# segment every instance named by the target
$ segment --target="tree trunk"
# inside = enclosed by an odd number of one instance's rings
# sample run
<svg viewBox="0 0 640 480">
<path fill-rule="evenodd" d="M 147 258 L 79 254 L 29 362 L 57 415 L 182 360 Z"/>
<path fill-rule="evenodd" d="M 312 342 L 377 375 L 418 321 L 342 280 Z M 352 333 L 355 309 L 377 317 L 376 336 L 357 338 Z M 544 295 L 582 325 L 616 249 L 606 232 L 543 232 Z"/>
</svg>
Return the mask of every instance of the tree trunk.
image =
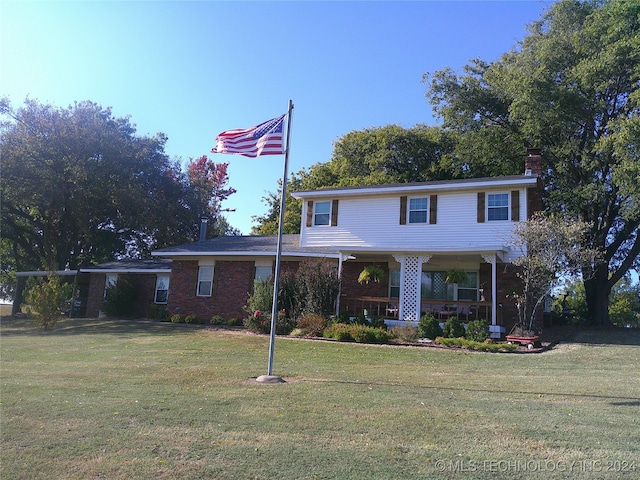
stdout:
<svg viewBox="0 0 640 480">
<path fill-rule="evenodd" d="M 588 309 L 589 323 L 594 326 L 603 327 L 608 327 L 612 325 L 609 316 L 608 308 L 609 306 L 609 296 L 611 287 L 608 276 L 608 269 L 605 264 L 604 266 L 598 266 L 594 276 L 588 280 L 584 281 L 586 301 Z"/>
</svg>

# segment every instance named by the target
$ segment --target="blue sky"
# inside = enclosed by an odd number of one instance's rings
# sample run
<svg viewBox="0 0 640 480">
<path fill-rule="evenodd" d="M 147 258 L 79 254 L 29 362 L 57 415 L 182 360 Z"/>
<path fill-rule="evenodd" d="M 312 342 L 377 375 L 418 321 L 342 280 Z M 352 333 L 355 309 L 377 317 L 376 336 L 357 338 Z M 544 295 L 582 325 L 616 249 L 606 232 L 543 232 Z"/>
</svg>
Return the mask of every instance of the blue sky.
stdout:
<svg viewBox="0 0 640 480">
<path fill-rule="evenodd" d="M 251 232 L 251 216 L 264 214 L 268 209 L 261 199 L 269 191 L 277 191 L 277 180 L 282 177 L 283 156 L 269 156 L 252 159 L 239 156 L 209 154 L 217 134 L 226 129 L 250 127 L 286 112 L 289 98 L 294 104 L 289 173 L 330 159 L 334 142 L 350 131 L 393 124 L 409 127 L 420 123 L 435 124 L 421 75 L 448 67 L 459 71 L 472 58 L 494 61 L 525 37 L 527 25 L 539 18 L 552 2 L 533 0 L 490 1 L 332 2 L 306 1 L 254 2 L 180 1 L 42 2 L 3 0 L 0 4 L 0 96 L 8 96 L 16 108 L 28 97 L 63 108 L 76 101 L 89 100 L 112 109 L 115 116 L 130 116 L 140 135 L 162 132 L 169 136 L 165 152 L 184 161 L 207 154 L 217 162 L 229 162 L 230 185 L 238 190 L 223 205 L 236 211 L 227 215 L 230 224 L 247 234 Z"/>
</svg>

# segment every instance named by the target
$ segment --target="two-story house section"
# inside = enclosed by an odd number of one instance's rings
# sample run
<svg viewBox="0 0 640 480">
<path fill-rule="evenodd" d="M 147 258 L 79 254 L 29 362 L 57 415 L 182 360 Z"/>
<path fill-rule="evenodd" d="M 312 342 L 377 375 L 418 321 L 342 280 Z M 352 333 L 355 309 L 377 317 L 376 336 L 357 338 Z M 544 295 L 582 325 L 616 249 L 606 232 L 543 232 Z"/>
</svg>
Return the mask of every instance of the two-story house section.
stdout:
<svg viewBox="0 0 640 480">
<path fill-rule="evenodd" d="M 463 319 L 487 318 L 495 337 L 504 332 L 503 316 L 508 325 L 512 318 L 517 318 L 508 297 L 518 286 L 512 269 L 505 268 L 514 258 L 509 246 L 515 224 L 540 208 L 539 155 L 530 155 L 525 175 L 416 183 L 336 188 L 292 193 L 303 202 L 300 247 L 323 247 L 339 252 L 342 281 L 340 308 L 356 314 L 360 310 L 397 318 L 402 321 L 416 321 L 423 313 L 430 312 L 442 320 L 454 314 Z M 357 282 L 358 274 L 370 264 L 379 267 L 384 273 L 379 281 L 361 285 Z M 455 271 L 465 273 L 454 282 Z"/>
</svg>

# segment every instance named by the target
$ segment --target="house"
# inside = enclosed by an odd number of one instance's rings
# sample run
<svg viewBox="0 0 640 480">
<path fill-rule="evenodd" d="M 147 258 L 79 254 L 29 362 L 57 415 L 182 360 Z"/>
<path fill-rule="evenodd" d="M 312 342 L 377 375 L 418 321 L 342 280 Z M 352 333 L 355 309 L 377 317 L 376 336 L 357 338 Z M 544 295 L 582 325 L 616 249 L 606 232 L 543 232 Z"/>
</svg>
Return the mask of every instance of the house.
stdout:
<svg viewBox="0 0 640 480">
<path fill-rule="evenodd" d="M 283 236 L 282 269 L 295 269 L 304 258 L 325 258 L 335 262 L 342 280 L 341 292 L 337 302 L 337 311 L 344 310 L 353 315 L 360 313 L 380 315 L 402 322 L 416 321 L 427 311 L 442 320 L 454 315 L 466 320 L 484 318 L 488 320 L 492 336 L 499 337 L 517 318 L 515 303 L 508 297 L 519 289 L 519 282 L 509 264 L 516 258 L 508 245 L 514 226 L 541 208 L 541 155 L 533 149 L 526 158 L 526 169 L 524 175 L 387 185 L 331 188 L 292 193 L 303 202 L 301 234 Z M 198 242 L 154 251 L 153 256 L 172 260 L 171 283 L 167 303 L 169 313 L 194 314 L 203 318 L 219 315 L 230 318 L 240 318 L 246 315 L 243 308 L 255 281 L 273 274 L 277 237 L 240 236 L 203 239 Z M 362 284 L 356 281 L 363 268 L 376 264 L 382 272 L 381 281 Z M 447 276 L 451 271 L 465 273 L 455 283 Z"/>
<path fill-rule="evenodd" d="M 152 305 L 166 306 L 172 270 L 170 259 L 152 259 L 148 260 L 130 259 L 125 259 L 80 269 L 82 274 L 89 274 L 88 290 L 86 296 L 86 317 L 98 317 L 103 315 L 102 308 L 108 287 L 115 284 L 119 278 L 126 277 L 134 282 L 137 287 L 136 309 L 134 313 L 135 317 L 147 317 L 152 315 L 150 309 Z"/>
</svg>

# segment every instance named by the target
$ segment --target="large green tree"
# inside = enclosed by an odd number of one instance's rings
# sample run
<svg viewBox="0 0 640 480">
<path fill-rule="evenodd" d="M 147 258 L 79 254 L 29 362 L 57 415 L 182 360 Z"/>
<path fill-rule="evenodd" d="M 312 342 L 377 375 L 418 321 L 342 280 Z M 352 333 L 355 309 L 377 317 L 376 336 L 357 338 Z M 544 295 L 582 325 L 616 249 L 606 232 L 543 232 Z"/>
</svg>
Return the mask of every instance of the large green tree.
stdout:
<svg viewBox="0 0 640 480">
<path fill-rule="evenodd" d="M 460 76 L 449 68 L 424 77 L 429 87 L 427 94 L 445 129 L 455 131 L 461 138 L 454 160 L 472 176 L 501 173 L 518 173 L 522 171 L 522 159 L 519 153 L 523 146 L 542 148 L 545 160 L 543 173 L 546 206 L 549 210 L 560 212 L 592 225 L 586 244 L 602 251 L 602 260 L 584 268 L 585 292 L 591 321 L 599 326 L 609 324 L 608 300 L 612 287 L 632 268 L 639 269 L 640 247 L 640 160 L 638 149 L 640 134 L 640 0 L 586 1 L 563 0 L 553 5 L 537 22 L 531 25 L 527 36 L 518 46 L 495 62 L 488 63 L 478 59 L 470 63 Z"/>
<path fill-rule="evenodd" d="M 445 179 L 465 174 L 461 171 L 455 170 L 449 156 L 453 154 L 457 139 L 455 132 L 445 131 L 437 127 L 418 125 L 411 128 L 405 128 L 395 125 L 387 126 L 349 132 L 335 143 L 330 161 L 316 164 L 293 174 L 288 182 L 288 191 L 312 190 L 329 187 L 414 182 Z M 267 215 L 253 218 L 260 224 L 252 232 L 262 234 L 274 234 L 278 231 L 279 194 L 270 193 L 263 199 L 269 208 Z M 300 227 L 301 203 L 289 195 L 286 200 L 284 232 L 289 233 L 299 233 Z"/>
<path fill-rule="evenodd" d="M 145 257 L 154 249 L 198 239 L 198 219 L 204 213 L 219 213 L 219 209 L 203 210 L 211 205 L 211 195 L 222 194 L 225 198 L 234 191 L 221 187 L 227 180 L 225 168 L 203 161 L 185 176 L 178 162 L 172 162 L 164 151 L 166 135 L 139 136 L 128 118 L 115 118 L 111 111 L 91 102 L 80 102 L 66 108 L 58 108 L 28 99 L 23 107 L 14 110 L 4 98 L 0 103 L 3 121 L 0 132 L 2 179 L 1 187 L 2 257 L 10 256 L 12 270 L 73 269 L 123 256 Z"/>
</svg>

